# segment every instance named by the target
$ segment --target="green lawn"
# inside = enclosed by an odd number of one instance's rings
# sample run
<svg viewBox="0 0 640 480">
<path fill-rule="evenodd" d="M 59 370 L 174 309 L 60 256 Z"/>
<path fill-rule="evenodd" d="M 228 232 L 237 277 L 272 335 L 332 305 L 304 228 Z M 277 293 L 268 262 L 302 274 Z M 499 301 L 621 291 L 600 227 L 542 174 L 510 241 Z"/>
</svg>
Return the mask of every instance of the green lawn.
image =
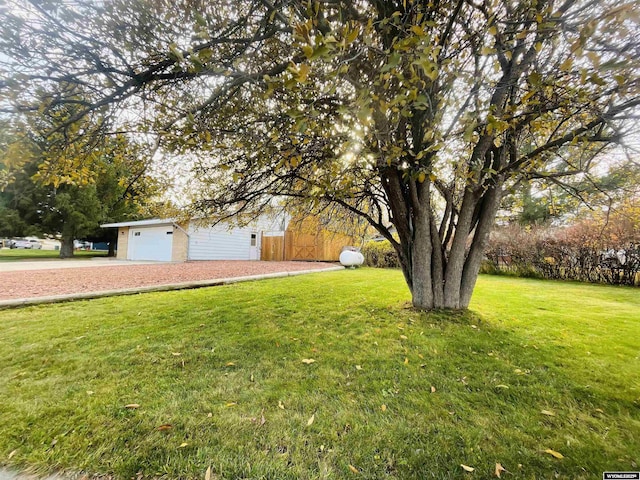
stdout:
<svg viewBox="0 0 640 480">
<path fill-rule="evenodd" d="M 42 259 L 52 259 L 59 258 L 60 251 L 46 250 L 16 249 L 8 249 L 4 248 L 0 250 L 0 262 L 9 261 L 26 261 Z M 74 258 L 83 259 L 97 257 L 106 257 L 107 253 L 106 251 L 74 251 Z"/>
<path fill-rule="evenodd" d="M 487 276 L 480 279 L 472 306 L 474 315 L 421 314 L 407 307 L 408 293 L 399 271 L 360 269 L 178 292 L 146 294 L 0 312 L 0 464 L 43 471 L 80 470 L 123 478 L 202 479 L 210 466 L 212 479 L 290 479 L 351 478 L 426 479 L 493 478 L 497 462 L 507 470 L 502 479 L 600 479 L 603 470 L 638 470 L 640 462 L 640 290 Z M 556 458 L 545 450 L 559 452 L 565 458 Z M 461 463 L 476 469 L 465 473 Z"/>
</svg>

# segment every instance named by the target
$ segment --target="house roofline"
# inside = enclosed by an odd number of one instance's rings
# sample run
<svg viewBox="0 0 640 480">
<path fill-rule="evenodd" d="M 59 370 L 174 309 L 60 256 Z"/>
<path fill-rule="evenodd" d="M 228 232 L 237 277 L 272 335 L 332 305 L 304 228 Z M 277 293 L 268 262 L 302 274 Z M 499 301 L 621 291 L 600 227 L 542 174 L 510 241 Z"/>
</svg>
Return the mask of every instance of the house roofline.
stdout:
<svg viewBox="0 0 640 480">
<path fill-rule="evenodd" d="M 177 222 L 173 219 L 147 219 L 149 220 L 131 221 L 125 222 L 109 223 L 100 225 L 101 228 L 108 228 L 131 227 L 137 227 L 159 225 L 172 225 Z"/>
</svg>

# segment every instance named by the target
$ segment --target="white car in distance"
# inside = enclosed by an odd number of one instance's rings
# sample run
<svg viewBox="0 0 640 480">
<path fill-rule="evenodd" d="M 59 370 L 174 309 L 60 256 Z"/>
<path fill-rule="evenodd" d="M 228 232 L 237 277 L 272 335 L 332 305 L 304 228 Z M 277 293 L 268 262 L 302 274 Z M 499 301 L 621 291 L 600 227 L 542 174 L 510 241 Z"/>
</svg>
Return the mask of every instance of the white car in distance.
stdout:
<svg viewBox="0 0 640 480">
<path fill-rule="evenodd" d="M 41 249 L 42 245 L 38 239 L 30 238 L 31 239 L 25 238 L 19 238 L 11 241 L 10 246 L 11 249 Z"/>
<path fill-rule="evenodd" d="M 28 239 L 29 243 L 31 243 L 31 249 L 42 249 L 42 243 L 37 239 Z"/>
</svg>

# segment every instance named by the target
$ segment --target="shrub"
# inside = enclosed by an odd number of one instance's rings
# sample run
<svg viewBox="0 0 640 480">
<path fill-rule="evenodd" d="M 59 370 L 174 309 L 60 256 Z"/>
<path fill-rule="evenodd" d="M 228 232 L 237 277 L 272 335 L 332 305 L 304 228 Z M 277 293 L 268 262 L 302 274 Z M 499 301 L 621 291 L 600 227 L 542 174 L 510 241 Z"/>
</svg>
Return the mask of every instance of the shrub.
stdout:
<svg viewBox="0 0 640 480">
<path fill-rule="evenodd" d="M 499 229 L 492 233 L 489 245 L 485 252 L 487 259 L 482 268 L 483 273 L 493 273 L 498 272 L 524 277 L 573 280 L 588 282 L 629 285 L 640 285 L 640 251 L 637 233 L 633 231 L 625 237 L 618 232 L 614 236 L 600 224 L 593 221 L 582 221 L 568 227 L 560 228 L 531 227 L 525 228 L 513 225 L 505 228 Z"/>
<path fill-rule="evenodd" d="M 480 274 L 499 275 L 505 273 L 505 271 L 497 267 L 493 261 L 489 259 L 487 259 L 482 262 L 480 269 Z"/>
<path fill-rule="evenodd" d="M 365 244 L 361 251 L 365 258 L 365 264 L 368 266 L 380 268 L 400 268 L 399 260 L 396 252 L 390 242 L 386 240 L 382 241 L 370 241 Z"/>
</svg>

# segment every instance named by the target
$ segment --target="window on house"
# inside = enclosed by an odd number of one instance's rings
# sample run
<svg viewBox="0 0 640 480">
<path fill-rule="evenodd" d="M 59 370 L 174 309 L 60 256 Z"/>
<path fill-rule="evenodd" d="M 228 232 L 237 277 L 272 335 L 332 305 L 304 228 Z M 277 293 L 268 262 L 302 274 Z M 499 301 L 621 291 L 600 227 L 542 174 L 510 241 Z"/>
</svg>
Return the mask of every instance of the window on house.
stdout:
<svg viewBox="0 0 640 480">
<path fill-rule="evenodd" d="M 257 234 L 253 233 L 251 235 L 251 246 L 254 247 L 257 245 Z"/>
<path fill-rule="evenodd" d="M 135 231 L 134 236 L 140 236 L 141 232 L 136 232 Z"/>
</svg>

